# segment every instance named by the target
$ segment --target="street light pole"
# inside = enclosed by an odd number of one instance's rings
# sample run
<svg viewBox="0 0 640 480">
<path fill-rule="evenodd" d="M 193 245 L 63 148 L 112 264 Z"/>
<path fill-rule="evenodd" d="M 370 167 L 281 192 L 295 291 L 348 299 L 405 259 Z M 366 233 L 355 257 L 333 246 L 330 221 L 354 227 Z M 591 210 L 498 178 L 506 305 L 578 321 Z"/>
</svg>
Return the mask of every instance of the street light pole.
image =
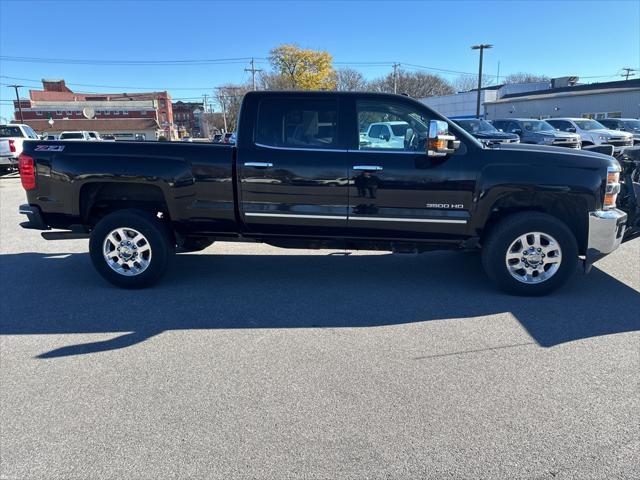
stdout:
<svg viewBox="0 0 640 480">
<path fill-rule="evenodd" d="M 14 88 L 15 89 L 16 99 L 17 100 L 20 117 L 20 121 L 23 125 L 24 123 L 23 113 L 22 111 L 21 104 L 19 96 L 18 88 L 22 87 L 22 85 L 13 84 L 15 85 L 11 85 L 7 86 L 10 88 Z"/>
<path fill-rule="evenodd" d="M 480 45 L 475 45 L 471 47 L 474 50 L 480 50 L 479 63 L 478 86 L 477 93 L 476 116 L 478 118 L 480 118 L 481 88 L 482 82 L 483 54 L 484 49 L 489 49 L 494 46 L 490 44 L 478 44 Z"/>
</svg>

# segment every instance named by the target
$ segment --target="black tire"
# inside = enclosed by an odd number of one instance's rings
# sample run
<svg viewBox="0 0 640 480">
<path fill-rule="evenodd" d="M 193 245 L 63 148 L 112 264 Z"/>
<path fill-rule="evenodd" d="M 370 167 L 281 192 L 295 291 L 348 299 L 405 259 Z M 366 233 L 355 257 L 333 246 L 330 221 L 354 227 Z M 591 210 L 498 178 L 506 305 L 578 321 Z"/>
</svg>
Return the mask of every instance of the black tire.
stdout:
<svg viewBox="0 0 640 480">
<path fill-rule="evenodd" d="M 133 289 L 145 288 L 157 282 L 164 273 L 175 250 L 172 236 L 163 221 L 151 214 L 140 210 L 132 209 L 123 209 L 110 214 L 101 219 L 92 231 L 89 244 L 90 257 L 94 266 L 100 275 L 114 285 L 122 288 Z M 103 249 L 107 238 L 112 232 L 119 229 L 132 229 L 143 235 L 144 245 L 148 244 L 150 248 L 149 260 L 145 269 L 136 275 L 125 275 L 114 270 L 109 264 L 103 253 Z"/>
<path fill-rule="evenodd" d="M 572 276 L 578 261 L 578 249 L 575 237 L 571 230 L 561 221 L 550 215 L 537 212 L 523 212 L 506 217 L 490 231 L 482 247 L 482 262 L 486 273 L 502 290 L 511 295 L 532 296 L 538 296 L 548 294 L 563 285 Z M 531 232 L 538 232 L 553 237 L 559 245 L 562 259 L 554 274 L 549 278 L 538 283 L 525 283 L 513 277 L 506 263 L 506 255 L 513 242 L 521 236 Z"/>
<path fill-rule="evenodd" d="M 206 237 L 195 237 L 189 236 L 184 238 L 178 249 L 179 252 L 194 252 L 201 251 L 205 249 L 214 243 L 214 240 Z"/>
</svg>

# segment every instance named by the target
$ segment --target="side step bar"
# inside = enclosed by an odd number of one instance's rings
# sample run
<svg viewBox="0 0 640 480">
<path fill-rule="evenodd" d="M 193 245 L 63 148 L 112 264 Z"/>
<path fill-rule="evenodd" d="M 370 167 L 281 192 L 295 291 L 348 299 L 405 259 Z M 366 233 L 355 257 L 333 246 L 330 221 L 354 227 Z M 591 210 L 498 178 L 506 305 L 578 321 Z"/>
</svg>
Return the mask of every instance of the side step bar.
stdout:
<svg viewBox="0 0 640 480">
<path fill-rule="evenodd" d="M 85 232 L 63 231 L 48 231 L 46 232 L 42 232 L 41 235 L 45 240 L 67 240 L 82 239 L 86 239 L 90 238 L 90 234 Z"/>
</svg>

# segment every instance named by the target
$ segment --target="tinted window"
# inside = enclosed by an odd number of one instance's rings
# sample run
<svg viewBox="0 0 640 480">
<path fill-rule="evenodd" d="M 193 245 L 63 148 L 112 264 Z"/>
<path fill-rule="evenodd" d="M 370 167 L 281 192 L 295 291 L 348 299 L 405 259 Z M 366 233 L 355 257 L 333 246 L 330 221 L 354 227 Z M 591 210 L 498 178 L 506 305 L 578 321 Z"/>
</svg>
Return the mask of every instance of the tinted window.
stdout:
<svg viewBox="0 0 640 480">
<path fill-rule="evenodd" d="M 412 151 L 424 151 L 430 118 L 425 117 L 425 112 L 414 107 L 386 100 L 363 100 L 357 102 L 358 128 L 360 132 L 367 130 L 371 124 L 378 124 L 371 127 L 368 135 L 360 134 L 359 143 L 359 149 L 364 150 L 378 149 Z"/>
<path fill-rule="evenodd" d="M 1 126 L 0 129 L 0 138 L 15 137 L 23 137 L 23 135 L 19 127 L 9 126 Z"/>
<path fill-rule="evenodd" d="M 551 124 L 553 127 L 566 132 L 571 128 L 574 128 L 572 124 L 570 122 L 563 120 L 556 120 L 550 119 L 552 120 L 547 120 L 547 123 Z"/>
<path fill-rule="evenodd" d="M 338 148 L 337 129 L 337 120 L 338 114 L 337 99 L 278 99 L 266 99 L 260 103 L 255 138 L 256 143 L 270 146 L 296 148 Z"/>
<path fill-rule="evenodd" d="M 84 137 L 82 133 L 78 132 L 76 133 L 69 133 L 61 134 L 60 137 L 61 141 L 63 139 L 84 139 Z"/>
</svg>

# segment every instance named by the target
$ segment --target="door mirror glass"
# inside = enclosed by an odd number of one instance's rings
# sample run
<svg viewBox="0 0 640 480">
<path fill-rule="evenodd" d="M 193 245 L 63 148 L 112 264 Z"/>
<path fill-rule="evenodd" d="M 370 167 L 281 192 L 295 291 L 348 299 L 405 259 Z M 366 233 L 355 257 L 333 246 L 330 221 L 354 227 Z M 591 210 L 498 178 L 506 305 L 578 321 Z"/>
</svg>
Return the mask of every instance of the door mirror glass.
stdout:
<svg viewBox="0 0 640 480">
<path fill-rule="evenodd" d="M 574 132 L 576 132 L 576 128 L 574 127 L 568 127 L 567 129 L 566 127 L 566 132 L 576 133 Z"/>
<path fill-rule="evenodd" d="M 460 142 L 454 136 L 449 134 L 447 122 L 440 120 L 431 120 L 429 126 L 427 148 L 427 155 L 432 157 L 445 156 L 451 154 L 460 146 Z"/>
</svg>

